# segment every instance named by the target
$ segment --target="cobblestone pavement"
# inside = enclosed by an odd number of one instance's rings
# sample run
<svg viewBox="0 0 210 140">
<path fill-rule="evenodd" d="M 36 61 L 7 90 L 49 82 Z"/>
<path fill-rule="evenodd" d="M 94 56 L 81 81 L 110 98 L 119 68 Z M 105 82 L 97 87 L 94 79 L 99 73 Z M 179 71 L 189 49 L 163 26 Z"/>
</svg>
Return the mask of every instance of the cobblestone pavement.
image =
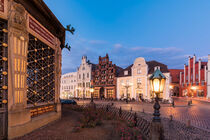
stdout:
<svg viewBox="0 0 210 140">
<path fill-rule="evenodd" d="M 175 103 L 175 107 L 173 107 L 169 104 L 161 104 L 161 110 L 160 108 L 161 117 L 163 117 L 170 118 L 171 114 L 174 120 L 180 121 L 184 123 L 186 123 L 190 121 L 190 124 L 196 127 L 201 128 L 209 132 L 210 132 L 210 103 L 207 103 L 193 100 L 193 104 L 190 106 L 187 105 L 187 100 L 185 99 L 180 99 L 176 98 L 174 99 Z M 125 102 L 115 101 L 113 106 L 120 107 L 124 110 L 131 110 L 132 107 L 132 111 L 149 113 L 152 114 L 154 109 L 153 108 L 153 104 L 149 103 L 129 102 L 131 103 L 126 104 Z M 106 104 L 111 102 L 103 101 L 94 101 L 95 103 L 100 104 Z M 85 104 L 91 102 L 89 101 L 78 101 L 79 104 Z"/>
</svg>

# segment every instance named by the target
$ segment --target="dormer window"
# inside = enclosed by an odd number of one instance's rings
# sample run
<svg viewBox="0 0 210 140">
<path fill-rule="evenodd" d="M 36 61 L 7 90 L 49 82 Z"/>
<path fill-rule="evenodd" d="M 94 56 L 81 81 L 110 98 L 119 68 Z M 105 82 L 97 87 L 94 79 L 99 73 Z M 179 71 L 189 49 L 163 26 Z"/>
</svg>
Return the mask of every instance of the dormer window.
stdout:
<svg viewBox="0 0 210 140">
<path fill-rule="evenodd" d="M 128 70 L 124 71 L 124 75 L 128 75 L 128 71 L 126 71 Z"/>
<path fill-rule="evenodd" d="M 156 69 L 160 70 L 160 66 L 155 66 L 154 68 L 154 72 Z"/>
</svg>

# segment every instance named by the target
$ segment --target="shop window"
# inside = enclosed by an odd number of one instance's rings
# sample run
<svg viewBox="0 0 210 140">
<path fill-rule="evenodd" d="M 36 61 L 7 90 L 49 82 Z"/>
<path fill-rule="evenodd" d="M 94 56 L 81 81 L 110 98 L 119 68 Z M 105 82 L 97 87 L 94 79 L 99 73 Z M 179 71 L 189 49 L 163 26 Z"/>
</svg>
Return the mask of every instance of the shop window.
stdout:
<svg viewBox="0 0 210 140">
<path fill-rule="evenodd" d="M 113 98 L 113 89 L 107 89 L 107 98 Z"/>
</svg>

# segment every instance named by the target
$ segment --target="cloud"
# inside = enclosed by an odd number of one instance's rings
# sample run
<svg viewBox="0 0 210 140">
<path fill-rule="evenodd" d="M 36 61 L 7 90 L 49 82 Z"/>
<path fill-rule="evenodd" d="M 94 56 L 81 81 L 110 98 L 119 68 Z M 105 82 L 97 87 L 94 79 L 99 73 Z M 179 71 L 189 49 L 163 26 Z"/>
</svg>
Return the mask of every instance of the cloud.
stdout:
<svg viewBox="0 0 210 140">
<path fill-rule="evenodd" d="M 174 47 L 160 48 L 145 47 L 135 47 L 131 48 L 132 51 L 136 51 L 141 50 L 149 52 L 156 52 L 160 53 L 163 52 L 176 51 L 177 52 L 182 51 L 182 49 Z"/>
<path fill-rule="evenodd" d="M 120 43 L 118 43 L 112 44 L 107 41 L 99 40 L 89 40 L 84 38 L 78 37 L 77 37 L 73 39 L 75 40 L 71 40 L 70 43 L 72 47 L 71 52 L 66 51 L 66 48 L 64 52 L 63 50 L 62 61 L 63 59 L 62 67 L 63 73 L 72 72 L 76 71 L 77 67 L 79 67 L 81 63 L 81 59 L 83 55 L 86 55 L 89 60 L 93 63 L 97 64 L 98 62 L 98 57 L 101 56 L 105 56 L 107 52 L 109 55 L 110 61 L 119 66 L 124 68 L 132 64 L 137 57 L 144 57 L 146 61 L 148 61 L 155 60 L 165 64 L 168 65 L 168 68 L 183 68 L 184 62 L 185 64 L 189 55 L 184 53 L 184 50 L 176 47 L 167 47 L 163 48 L 159 47 L 152 47 L 136 46 L 138 47 L 132 46 L 125 46 Z"/>
<path fill-rule="evenodd" d="M 201 56 L 197 58 L 203 60 L 208 60 L 208 56 L 206 55 L 207 56 Z"/>
<path fill-rule="evenodd" d="M 103 40 L 90 40 L 89 43 L 92 44 L 106 44 L 107 42 Z"/>
<path fill-rule="evenodd" d="M 117 49 L 122 48 L 122 45 L 119 43 L 115 44 L 114 43 L 114 48 Z"/>
</svg>

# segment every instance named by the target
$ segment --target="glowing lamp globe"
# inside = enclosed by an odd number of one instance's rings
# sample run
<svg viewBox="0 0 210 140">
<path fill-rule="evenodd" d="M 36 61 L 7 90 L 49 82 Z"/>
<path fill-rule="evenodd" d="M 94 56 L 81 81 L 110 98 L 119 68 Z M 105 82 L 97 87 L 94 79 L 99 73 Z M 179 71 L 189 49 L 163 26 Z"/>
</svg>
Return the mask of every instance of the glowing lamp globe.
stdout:
<svg viewBox="0 0 210 140">
<path fill-rule="evenodd" d="M 163 74 L 159 69 L 156 69 L 154 73 L 151 75 L 149 79 L 150 79 L 151 84 L 152 92 L 157 94 L 159 93 L 163 93 L 164 88 L 165 84 L 166 78 Z"/>
</svg>

